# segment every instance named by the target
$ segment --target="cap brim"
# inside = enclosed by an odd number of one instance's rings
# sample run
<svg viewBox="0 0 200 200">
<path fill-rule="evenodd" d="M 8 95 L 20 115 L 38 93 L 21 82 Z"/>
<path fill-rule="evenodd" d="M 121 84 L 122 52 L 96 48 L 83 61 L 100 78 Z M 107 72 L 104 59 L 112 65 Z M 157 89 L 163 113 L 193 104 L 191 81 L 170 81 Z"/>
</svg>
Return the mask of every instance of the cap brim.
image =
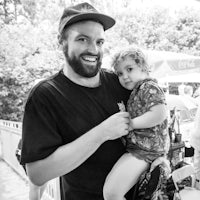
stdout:
<svg viewBox="0 0 200 200">
<path fill-rule="evenodd" d="M 115 20 L 111 17 L 103 14 L 95 13 L 85 13 L 83 14 L 84 13 L 74 16 L 70 19 L 63 20 L 62 24 L 60 24 L 60 31 L 59 29 L 60 33 L 61 33 L 65 27 L 78 22 L 80 21 L 87 20 L 91 20 L 96 21 L 102 24 L 104 28 L 104 30 L 106 30 L 110 28 L 115 24 Z"/>
</svg>

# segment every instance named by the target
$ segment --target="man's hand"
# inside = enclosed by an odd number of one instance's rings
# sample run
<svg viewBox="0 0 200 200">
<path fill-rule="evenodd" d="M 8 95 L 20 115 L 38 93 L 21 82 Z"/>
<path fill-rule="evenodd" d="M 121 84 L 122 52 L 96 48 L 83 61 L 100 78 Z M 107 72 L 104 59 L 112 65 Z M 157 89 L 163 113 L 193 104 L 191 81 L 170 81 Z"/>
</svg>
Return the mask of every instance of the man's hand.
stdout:
<svg viewBox="0 0 200 200">
<path fill-rule="evenodd" d="M 161 165 L 162 165 L 165 171 L 167 177 L 169 177 L 170 173 L 171 173 L 171 169 L 170 165 L 169 160 L 168 161 L 166 157 L 160 157 L 156 159 L 156 161 L 155 159 L 151 165 L 150 170 L 150 171 L 154 171 L 152 170 L 155 169 L 156 166 Z"/>
<path fill-rule="evenodd" d="M 107 141 L 108 140 L 113 140 L 121 137 L 122 136 L 127 135 L 129 131 L 129 122 L 130 124 L 129 117 L 129 113 L 127 112 L 119 112 L 111 116 L 107 119 L 102 122 L 99 126 L 100 129 L 101 127 L 101 135 L 103 132 L 103 134 Z"/>
</svg>

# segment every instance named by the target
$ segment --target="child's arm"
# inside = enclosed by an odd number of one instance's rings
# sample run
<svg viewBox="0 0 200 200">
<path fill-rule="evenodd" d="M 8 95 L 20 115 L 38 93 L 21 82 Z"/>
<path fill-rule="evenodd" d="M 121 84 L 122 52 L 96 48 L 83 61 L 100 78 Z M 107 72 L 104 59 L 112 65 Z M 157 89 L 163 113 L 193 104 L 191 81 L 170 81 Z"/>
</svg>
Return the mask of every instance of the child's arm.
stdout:
<svg viewBox="0 0 200 200">
<path fill-rule="evenodd" d="M 130 123 L 132 128 L 135 129 L 149 128 L 157 125 L 163 122 L 167 117 L 167 108 L 165 104 L 158 104 L 160 105 L 156 105 L 152 107 L 151 107 L 150 111 L 149 111 L 138 117 L 131 119 L 131 123 Z"/>
</svg>

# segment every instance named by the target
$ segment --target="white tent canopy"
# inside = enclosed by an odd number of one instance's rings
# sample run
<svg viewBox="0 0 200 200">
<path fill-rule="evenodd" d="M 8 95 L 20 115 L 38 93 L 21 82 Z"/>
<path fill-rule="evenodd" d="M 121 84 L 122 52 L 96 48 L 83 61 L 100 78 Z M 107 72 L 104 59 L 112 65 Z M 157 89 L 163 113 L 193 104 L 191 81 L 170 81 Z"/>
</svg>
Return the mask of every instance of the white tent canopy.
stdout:
<svg viewBox="0 0 200 200">
<path fill-rule="evenodd" d="M 167 76 L 160 78 L 158 78 L 158 81 L 162 83 L 163 82 L 173 82 L 178 83 L 187 82 L 200 83 L 200 73 L 192 73 L 188 74 L 184 74 L 178 75 L 178 74 L 174 76 Z"/>
<path fill-rule="evenodd" d="M 200 57 L 198 56 L 194 56 L 186 54 L 164 51 L 148 50 L 144 50 L 146 54 L 148 60 L 151 66 L 152 75 L 156 78 L 165 78 L 173 76 L 186 75 L 191 74 L 200 74 Z M 196 75 L 195 76 L 199 77 Z"/>
</svg>

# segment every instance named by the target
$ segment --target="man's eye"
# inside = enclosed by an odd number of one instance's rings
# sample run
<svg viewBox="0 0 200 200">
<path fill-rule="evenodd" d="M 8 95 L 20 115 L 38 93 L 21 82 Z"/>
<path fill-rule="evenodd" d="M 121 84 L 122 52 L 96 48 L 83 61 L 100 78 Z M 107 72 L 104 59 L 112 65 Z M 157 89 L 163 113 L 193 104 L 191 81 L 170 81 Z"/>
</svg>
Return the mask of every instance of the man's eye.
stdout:
<svg viewBox="0 0 200 200">
<path fill-rule="evenodd" d="M 104 43 L 104 41 L 102 40 L 97 42 L 98 46 L 102 46 Z"/>
<path fill-rule="evenodd" d="M 79 38 L 78 41 L 85 42 L 88 40 L 85 38 Z"/>
</svg>

